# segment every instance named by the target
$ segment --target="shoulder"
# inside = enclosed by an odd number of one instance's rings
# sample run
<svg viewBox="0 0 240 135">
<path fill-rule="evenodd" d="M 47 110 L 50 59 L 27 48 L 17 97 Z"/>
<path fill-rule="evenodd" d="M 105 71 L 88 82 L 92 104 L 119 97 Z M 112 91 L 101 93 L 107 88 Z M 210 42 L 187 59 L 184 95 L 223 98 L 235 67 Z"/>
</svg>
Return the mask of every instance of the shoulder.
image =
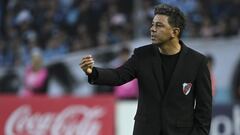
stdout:
<svg viewBox="0 0 240 135">
<path fill-rule="evenodd" d="M 185 52 L 187 52 L 184 58 L 184 62 L 185 60 L 184 64 L 188 66 L 189 68 L 190 66 L 191 71 L 188 71 L 190 72 L 192 71 L 195 75 L 196 72 L 196 75 L 203 72 L 204 71 L 202 70 L 207 71 L 207 60 L 206 56 L 205 56 L 201 53 L 198 51 L 191 48 L 185 46 L 186 48 L 184 49 L 188 51 Z"/>
<path fill-rule="evenodd" d="M 182 46 L 182 50 L 183 52 L 187 52 L 188 55 L 187 55 L 189 59 L 196 61 L 201 61 L 207 58 L 201 53 L 196 50 L 193 49 L 189 47 L 181 40 L 179 41 Z"/>
<path fill-rule="evenodd" d="M 153 51 L 154 50 L 154 46 L 151 44 L 147 44 L 149 45 L 145 45 L 134 49 L 134 54 L 145 54 Z"/>
<path fill-rule="evenodd" d="M 188 51 L 188 57 L 189 57 L 199 62 L 207 61 L 207 59 L 205 55 L 198 51 L 188 47 L 186 47 Z"/>
</svg>

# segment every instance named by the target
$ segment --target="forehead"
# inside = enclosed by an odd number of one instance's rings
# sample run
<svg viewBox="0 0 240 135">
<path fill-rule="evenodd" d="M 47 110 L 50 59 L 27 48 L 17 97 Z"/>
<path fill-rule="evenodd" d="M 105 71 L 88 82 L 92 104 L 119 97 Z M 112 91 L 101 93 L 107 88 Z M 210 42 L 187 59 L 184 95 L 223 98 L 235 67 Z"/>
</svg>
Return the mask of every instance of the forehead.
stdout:
<svg viewBox="0 0 240 135">
<path fill-rule="evenodd" d="M 164 15 L 155 15 L 153 19 L 153 23 L 157 23 L 158 22 L 166 24 L 168 24 L 168 16 Z"/>
</svg>

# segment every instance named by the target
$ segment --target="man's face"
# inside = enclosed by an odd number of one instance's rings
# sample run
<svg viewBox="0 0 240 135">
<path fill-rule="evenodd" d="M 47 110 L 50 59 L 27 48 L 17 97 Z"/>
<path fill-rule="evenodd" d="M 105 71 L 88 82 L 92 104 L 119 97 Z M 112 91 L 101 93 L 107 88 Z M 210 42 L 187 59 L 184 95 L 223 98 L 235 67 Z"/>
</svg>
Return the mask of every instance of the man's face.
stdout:
<svg viewBox="0 0 240 135">
<path fill-rule="evenodd" d="M 173 32 L 172 28 L 168 22 L 168 16 L 164 15 L 155 15 L 153 19 L 152 24 L 150 29 L 151 35 L 151 39 L 153 44 L 160 44 L 169 40 L 174 36 L 173 33 Z"/>
</svg>

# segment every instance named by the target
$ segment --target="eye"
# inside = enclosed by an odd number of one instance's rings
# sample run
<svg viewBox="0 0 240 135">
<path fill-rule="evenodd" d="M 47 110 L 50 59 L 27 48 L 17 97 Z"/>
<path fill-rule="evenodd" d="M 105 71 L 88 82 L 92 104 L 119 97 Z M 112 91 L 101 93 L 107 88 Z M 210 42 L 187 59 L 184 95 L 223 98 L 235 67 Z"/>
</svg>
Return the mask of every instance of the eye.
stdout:
<svg viewBox="0 0 240 135">
<path fill-rule="evenodd" d="M 161 24 L 157 24 L 157 27 L 163 27 L 165 26 Z"/>
</svg>

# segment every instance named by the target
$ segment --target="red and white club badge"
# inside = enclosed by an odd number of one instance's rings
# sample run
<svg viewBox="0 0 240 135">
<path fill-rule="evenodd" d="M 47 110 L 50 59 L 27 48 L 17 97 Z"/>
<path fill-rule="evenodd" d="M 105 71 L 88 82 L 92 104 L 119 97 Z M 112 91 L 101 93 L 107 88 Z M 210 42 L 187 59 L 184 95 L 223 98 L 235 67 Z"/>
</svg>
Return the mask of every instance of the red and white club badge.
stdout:
<svg viewBox="0 0 240 135">
<path fill-rule="evenodd" d="M 193 83 L 183 83 L 183 93 L 186 95 L 188 95 L 191 90 L 192 84 Z"/>
</svg>

